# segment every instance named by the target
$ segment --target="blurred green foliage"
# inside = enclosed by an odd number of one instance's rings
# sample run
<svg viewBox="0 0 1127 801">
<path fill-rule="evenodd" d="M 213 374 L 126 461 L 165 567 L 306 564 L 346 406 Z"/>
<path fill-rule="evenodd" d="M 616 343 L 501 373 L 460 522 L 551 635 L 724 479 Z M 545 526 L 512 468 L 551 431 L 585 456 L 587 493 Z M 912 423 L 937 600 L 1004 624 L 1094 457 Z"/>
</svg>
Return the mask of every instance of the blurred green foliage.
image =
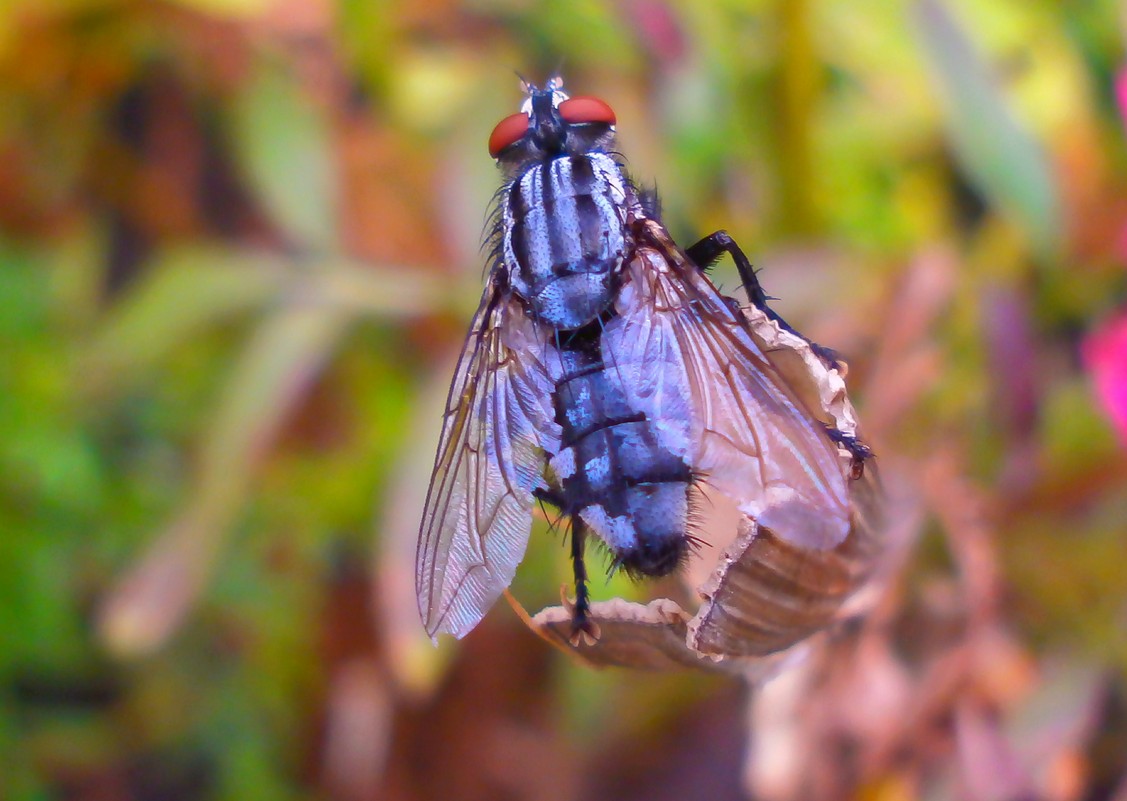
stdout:
<svg viewBox="0 0 1127 801">
<path fill-rule="evenodd" d="M 423 641 L 409 584 L 414 535 L 452 361 L 481 288 L 480 233 L 497 180 L 484 147 L 491 126 L 520 102 L 515 70 L 540 81 L 561 66 L 572 91 L 605 97 L 619 112 L 620 145 L 638 182 L 660 188 L 666 222 L 681 242 L 722 227 L 744 244 L 788 319 L 846 354 L 864 419 L 890 325 L 914 264 L 937 258 L 949 265 L 935 323 L 917 333 L 922 378 L 875 428 L 880 461 L 925 496 L 930 455 L 954 451 L 964 480 L 982 492 L 1001 569 L 1000 614 L 1035 661 L 1050 655 L 1111 677 L 1106 726 L 1092 733 L 1083 797 L 1104 799 L 1124 763 L 1125 731 L 1127 459 L 1092 396 L 1075 352 L 1084 332 L 1127 307 L 1127 150 L 1112 87 L 1123 60 L 1122 8 L 1116 3 L 830 2 L 582 2 L 306 0 L 13 0 L 0 6 L 0 710 L 0 796 L 11 799 L 496 797 L 485 779 L 444 796 L 430 759 L 473 774 L 481 761 L 441 739 L 486 719 L 474 696 L 535 730 L 543 797 L 579 797 L 576 773 L 596 776 L 586 797 L 642 797 L 643 744 L 669 741 L 686 712 L 732 691 L 696 676 L 591 675 L 561 662 L 499 609 L 456 657 Z M 341 779 L 332 735 L 342 696 L 386 723 L 356 785 Z M 532 609 L 551 602 L 568 569 L 560 547 L 539 525 L 513 591 Z M 947 524 L 930 507 L 902 601 L 909 610 L 956 572 L 937 541 Z M 855 797 L 917 798 L 888 773 L 877 770 Z M 346 682 L 357 660 L 375 671 L 369 684 Z M 641 594 L 618 577 L 597 594 Z M 466 702 L 462 722 L 430 723 Z M 718 267 L 717 281 L 734 288 L 734 270 Z"/>
</svg>

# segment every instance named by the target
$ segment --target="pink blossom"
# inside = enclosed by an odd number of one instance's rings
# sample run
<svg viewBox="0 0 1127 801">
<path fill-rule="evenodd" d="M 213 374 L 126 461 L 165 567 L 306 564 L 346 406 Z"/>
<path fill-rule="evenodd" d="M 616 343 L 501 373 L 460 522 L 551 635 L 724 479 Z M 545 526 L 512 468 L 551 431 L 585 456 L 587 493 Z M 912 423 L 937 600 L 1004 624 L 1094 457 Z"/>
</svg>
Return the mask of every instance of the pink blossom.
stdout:
<svg viewBox="0 0 1127 801">
<path fill-rule="evenodd" d="M 1110 418 L 1123 442 L 1127 445 L 1127 314 L 1121 314 L 1090 334 L 1083 343 L 1082 354 L 1085 364 L 1093 379 L 1097 398 Z"/>
</svg>

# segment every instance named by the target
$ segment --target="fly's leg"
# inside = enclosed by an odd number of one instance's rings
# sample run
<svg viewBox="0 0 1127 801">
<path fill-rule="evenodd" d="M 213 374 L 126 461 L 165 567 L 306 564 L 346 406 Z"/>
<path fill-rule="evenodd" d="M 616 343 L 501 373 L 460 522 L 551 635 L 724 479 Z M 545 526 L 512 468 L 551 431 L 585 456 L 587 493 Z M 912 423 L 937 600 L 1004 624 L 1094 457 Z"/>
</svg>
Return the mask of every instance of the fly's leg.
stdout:
<svg viewBox="0 0 1127 801">
<path fill-rule="evenodd" d="M 577 514 L 571 514 L 571 552 L 575 589 L 575 602 L 568 601 L 564 587 L 563 605 L 571 611 L 572 622 L 570 641 L 572 645 L 578 645 L 581 641 L 592 644 L 598 640 L 600 632 L 596 623 L 589 618 L 590 606 L 590 598 L 588 590 L 588 576 L 584 559 L 585 542 L 588 531 L 587 526 Z M 565 500 L 556 492 L 544 487 L 533 490 L 533 494 L 541 503 L 548 503 L 562 510 L 566 510 Z"/>
<path fill-rule="evenodd" d="M 725 253 L 731 255 L 739 273 L 741 281 L 751 303 L 777 320 L 777 316 L 768 308 L 767 302 L 768 298 L 758 281 L 755 269 L 746 255 L 726 231 L 720 230 L 706 236 L 685 251 L 688 256 L 701 270 L 707 270 Z"/>
<path fill-rule="evenodd" d="M 840 369 L 837 353 L 831 349 L 820 345 L 799 333 L 769 307 L 768 300 L 773 299 L 766 294 L 758 280 L 756 272 L 747 256 L 726 231 L 721 230 L 705 237 L 686 250 L 686 254 L 703 271 L 713 264 L 725 253 L 731 254 L 750 303 L 760 310 L 783 329 L 803 339 L 826 365 L 833 369 Z M 855 481 L 863 475 L 865 461 L 873 456 L 872 450 L 855 437 L 847 434 L 831 426 L 825 426 L 829 439 L 847 449 L 852 456 L 851 477 Z"/>
<path fill-rule="evenodd" d="M 827 434 L 831 440 L 845 448 L 852 457 L 850 478 L 857 481 L 864 475 L 864 463 L 873 456 L 873 450 L 856 437 L 845 433 L 831 426 L 826 426 Z"/>
<path fill-rule="evenodd" d="M 736 266 L 741 282 L 751 304 L 761 311 L 785 330 L 799 337 L 809 344 L 816 355 L 828 366 L 833 369 L 840 369 L 836 351 L 816 343 L 799 333 L 769 307 L 768 301 L 774 299 L 767 295 L 758 280 L 756 271 L 747 256 L 726 231 L 721 230 L 708 235 L 686 250 L 686 254 L 702 270 L 709 269 L 725 252 L 731 256 Z"/>
<path fill-rule="evenodd" d="M 571 554 L 573 562 L 575 589 L 575 601 L 571 608 L 572 618 L 572 630 L 571 641 L 573 645 L 584 639 L 594 642 L 598 637 L 598 627 L 589 619 L 590 601 L 587 585 L 588 577 L 583 555 L 587 531 L 586 525 L 578 515 L 573 515 L 572 520 Z"/>
<path fill-rule="evenodd" d="M 564 508 L 564 500 L 556 493 L 549 489 L 541 487 L 533 490 L 533 495 L 541 504 L 541 510 L 545 512 L 545 517 L 548 513 L 543 509 L 543 504 L 547 503 L 561 510 L 559 517 L 554 520 L 549 520 L 550 529 L 554 531 L 558 529 L 558 524 L 564 515 L 562 511 Z"/>
</svg>

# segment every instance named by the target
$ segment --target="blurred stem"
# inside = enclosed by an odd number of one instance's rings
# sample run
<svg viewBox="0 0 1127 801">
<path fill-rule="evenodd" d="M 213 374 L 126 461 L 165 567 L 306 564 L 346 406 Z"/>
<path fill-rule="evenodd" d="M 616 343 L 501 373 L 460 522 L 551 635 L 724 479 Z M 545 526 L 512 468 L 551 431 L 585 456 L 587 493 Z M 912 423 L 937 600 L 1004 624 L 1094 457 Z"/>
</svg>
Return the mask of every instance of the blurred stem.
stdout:
<svg viewBox="0 0 1127 801">
<path fill-rule="evenodd" d="M 780 35 L 779 71 L 776 89 L 777 178 L 779 229 L 785 234 L 807 234 L 815 228 L 815 209 L 813 198 L 812 112 L 818 91 L 815 53 L 810 24 L 810 8 L 807 0 L 779 0 L 777 7 Z"/>
<path fill-rule="evenodd" d="M 206 582 L 224 538 L 241 507 L 261 457 L 331 355 L 351 318 L 330 307 L 303 304 L 299 301 L 274 312 L 260 325 L 237 363 L 206 438 L 193 491 L 180 512 L 153 543 L 145 556 L 127 573 L 103 605 L 99 623 L 102 639 L 112 651 L 125 657 L 149 652 L 162 645 L 183 621 Z"/>
</svg>

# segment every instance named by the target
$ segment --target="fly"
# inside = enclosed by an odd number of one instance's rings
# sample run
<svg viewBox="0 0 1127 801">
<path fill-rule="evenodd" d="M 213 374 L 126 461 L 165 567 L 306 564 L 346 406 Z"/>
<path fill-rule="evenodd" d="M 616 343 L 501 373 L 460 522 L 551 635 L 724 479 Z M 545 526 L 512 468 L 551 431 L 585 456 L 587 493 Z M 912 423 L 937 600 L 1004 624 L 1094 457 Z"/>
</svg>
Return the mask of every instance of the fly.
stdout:
<svg viewBox="0 0 1127 801">
<path fill-rule="evenodd" d="M 460 638 L 474 627 L 510 583 L 526 548 L 535 503 L 551 503 L 570 519 L 576 597 L 572 615 L 573 632 L 593 634 L 583 548 L 589 534 L 606 544 L 616 566 L 642 578 L 667 575 L 680 565 L 698 541 L 694 512 L 703 484 L 728 496 L 744 514 L 793 544 L 818 550 L 836 547 L 851 530 L 847 482 L 859 476 L 869 450 L 858 441 L 818 422 L 789 389 L 749 333 L 737 302 L 718 293 L 704 270 L 725 252 L 733 256 L 751 302 L 786 326 L 768 307 L 749 260 L 723 231 L 683 251 L 656 218 L 656 204 L 630 182 L 615 149 L 615 113 L 602 99 L 567 96 L 558 77 L 541 88 L 528 84 L 522 110 L 498 123 L 488 144 L 507 181 L 499 192 L 488 282 L 454 375 L 419 536 L 415 577 L 420 614 L 428 635 L 446 632 Z M 851 455 L 843 460 L 837 442 Z"/>
</svg>

